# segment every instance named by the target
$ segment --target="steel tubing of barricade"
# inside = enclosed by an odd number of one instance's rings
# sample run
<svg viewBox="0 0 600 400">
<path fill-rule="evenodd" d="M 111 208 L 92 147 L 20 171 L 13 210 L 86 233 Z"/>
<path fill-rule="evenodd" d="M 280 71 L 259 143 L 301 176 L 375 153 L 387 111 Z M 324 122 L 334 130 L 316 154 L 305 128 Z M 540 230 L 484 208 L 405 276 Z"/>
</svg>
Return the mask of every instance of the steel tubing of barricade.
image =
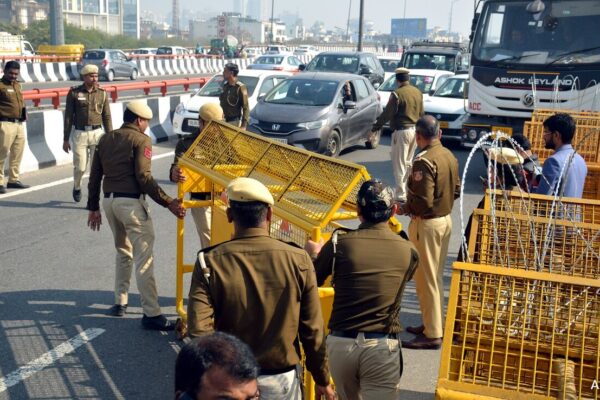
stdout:
<svg viewBox="0 0 600 400">
<path fill-rule="evenodd" d="M 206 82 L 208 78 L 184 78 L 180 79 L 157 81 L 149 81 L 130 83 L 119 85 L 102 85 L 102 88 L 106 90 L 110 95 L 113 102 L 117 102 L 119 97 L 119 92 L 134 90 L 143 90 L 145 95 L 149 94 L 151 89 L 156 88 L 160 88 L 160 94 L 165 97 L 168 93 L 168 88 L 175 86 L 183 86 L 185 91 L 189 91 L 192 86 L 197 84 L 201 88 Z M 31 100 L 37 108 L 43 99 L 51 99 L 53 107 L 57 110 L 60 106 L 60 99 L 68 94 L 70 88 L 55 88 L 51 89 L 35 89 L 24 91 L 23 96 L 24 100 Z"/>
</svg>

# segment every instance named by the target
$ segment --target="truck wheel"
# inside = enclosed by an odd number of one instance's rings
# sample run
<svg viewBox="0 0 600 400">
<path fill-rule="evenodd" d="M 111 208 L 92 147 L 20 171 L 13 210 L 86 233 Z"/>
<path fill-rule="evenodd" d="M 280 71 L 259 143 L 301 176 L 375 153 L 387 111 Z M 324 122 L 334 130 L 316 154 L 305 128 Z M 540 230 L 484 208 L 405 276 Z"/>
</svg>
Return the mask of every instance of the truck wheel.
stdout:
<svg viewBox="0 0 600 400">
<path fill-rule="evenodd" d="M 112 82 L 114 79 L 114 72 L 113 70 L 109 70 L 108 74 L 107 75 L 107 81 Z"/>
</svg>

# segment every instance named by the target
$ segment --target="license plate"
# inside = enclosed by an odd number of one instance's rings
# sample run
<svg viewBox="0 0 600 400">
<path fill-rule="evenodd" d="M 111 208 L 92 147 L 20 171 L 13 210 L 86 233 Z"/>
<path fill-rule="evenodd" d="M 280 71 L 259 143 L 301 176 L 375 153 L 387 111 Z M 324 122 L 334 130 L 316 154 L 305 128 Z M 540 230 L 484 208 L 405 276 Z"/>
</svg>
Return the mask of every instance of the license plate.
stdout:
<svg viewBox="0 0 600 400">
<path fill-rule="evenodd" d="M 199 120 L 193 119 L 188 119 L 188 126 L 195 127 L 199 127 Z"/>
<path fill-rule="evenodd" d="M 287 139 L 275 138 L 270 138 L 273 140 L 283 144 L 287 144 L 288 142 L 288 140 Z"/>
<path fill-rule="evenodd" d="M 439 123 L 439 127 L 442 128 L 448 128 L 449 124 L 447 121 L 440 121 Z"/>
</svg>

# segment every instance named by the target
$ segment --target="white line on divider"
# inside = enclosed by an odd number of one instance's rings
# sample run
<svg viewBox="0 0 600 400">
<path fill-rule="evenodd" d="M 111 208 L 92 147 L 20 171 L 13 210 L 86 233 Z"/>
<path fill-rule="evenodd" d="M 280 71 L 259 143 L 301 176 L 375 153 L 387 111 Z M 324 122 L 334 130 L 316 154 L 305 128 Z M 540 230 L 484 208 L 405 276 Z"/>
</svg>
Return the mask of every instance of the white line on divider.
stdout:
<svg viewBox="0 0 600 400">
<path fill-rule="evenodd" d="M 70 177 L 40 185 L 38 185 L 25 189 L 19 190 L 12 192 L 6 194 L 0 195 L 0 201 L 8 198 L 33 192 L 56 186 L 63 184 L 68 183 L 73 181 L 73 177 Z M 156 160 L 175 155 L 173 150 L 169 152 L 158 155 L 152 157 L 152 160 Z M 89 173 L 83 176 L 85 178 L 89 177 Z"/>
<path fill-rule="evenodd" d="M 32 361 L 3 377 L 0 377 L 0 393 L 28 378 L 38 372 L 49 366 L 66 355 L 71 353 L 81 346 L 92 340 L 106 331 L 100 328 L 90 328 L 57 346 L 40 357 Z"/>
</svg>

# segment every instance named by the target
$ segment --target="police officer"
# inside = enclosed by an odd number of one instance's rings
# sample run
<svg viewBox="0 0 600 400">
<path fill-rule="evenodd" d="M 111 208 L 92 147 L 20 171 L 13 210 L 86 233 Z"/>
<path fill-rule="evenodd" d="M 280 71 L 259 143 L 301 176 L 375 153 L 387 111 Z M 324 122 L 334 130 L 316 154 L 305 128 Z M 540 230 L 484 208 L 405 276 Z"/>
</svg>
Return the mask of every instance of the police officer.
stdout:
<svg viewBox="0 0 600 400">
<path fill-rule="evenodd" d="M 416 124 L 416 142 L 421 152 L 416 156 L 408 182 L 408 191 L 407 202 L 398 213 L 410 215 L 409 237 L 417 249 L 419 256 L 419 264 L 414 276 L 423 322 L 423 326 L 407 327 L 407 331 L 417 335 L 412 341 L 402 343 L 403 347 L 414 349 L 436 349 L 440 347 L 443 333 L 443 321 L 442 312 L 444 297 L 443 276 L 452 226 L 451 213 L 454 201 L 459 196 L 460 188 L 458 162 L 451 152 L 440 144 L 441 133 L 438 122 L 434 117 L 427 115 L 418 120 Z"/>
<path fill-rule="evenodd" d="M 396 200 L 403 203 L 406 201 L 406 186 L 416 148 L 415 135 L 415 122 L 424 114 L 423 97 L 421 91 L 409 83 L 409 70 L 404 67 L 395 69 L 397 88 L 390 96 L 388 102 L 382 113 L 377 119 L 371 130 L 371 135 L 383 128 L 384 124 L 389 121 L 392 131 L 391 156 L 392 168 L 396 184 L 395 193 Z"/>
<path fill-rule="evenodd" d="M 242 82 L 238 81 L 237 76 L 239 72 L 239 67 L 233 63 L 227 63 L 224 68 L 223 74 L 224 80 L 223 90 L 219 97 L 221 106 L 224 112 L 225 121 L 233 125 L 246 129 L 249 119 L 248 93 L 247 88 Z"/>
<path fill-rule="evenodd" d="M 63 149 L 67 153 L 72 149 L 69 140 L 73 126 L 75 127 L 72 137 L 73 147 L 74 183 L 72 194 L 75 202 L 79 202 L 81 198 L 81 180 L 93 155 L 100 137 L 103 133 L 112 131 L 112 126 L 109 100 L 106 91 L 98 86 L 98 67 L 89 63 L 82 68 L 80 74 L 83 78 L 83 85 L 72 87 L 67 95 L 64 117 L 64 126 Z"/>
<path fill-rule="evenodd" d="M 25 147 L 25 135 L 23 123 L 26 119 L 26 108 L 25 108 L 20 84 L 17 80 L 20 72 L 20 64 L 15 61 L 9 61 L 4 66 L 4 73 L 0 83 L 0 194 L 6 193 L 6 187 L 16 189 L 28 188 L 30 185 L 23 184 L 19 179 L 19 169 Z M 9 175 L 7 183 L 5 187 L 4 170 L 4 165 L 7 157 L 9 157 Z"/>
<path fill-rule="evenodd" d="M 407 240 L 392 232 L 386 223 L 397 210 L 393 197 L 393 190 L 374 179 L 362 184 L 357 196 L 358 214 L 361 223 L 358 229 L 338 236 L 339 231 L 335 231 L 330 241 L 320 250 L 320 245 L 309 241 L 306 250 L 316 258 L 314 262 L 318 285 L 323 285 L 327 277 L 331 276 L 335 291 L 332 314 L 329 323 L 330 334 L 327 338 L 327 351 L 334 383 L 341 399 L 363 399 L 394 400 L 399 398 L 402 368 L 401 345 L 397 336 L 400 330 L 399 315 L 401 298 L 404 286 L 417 266 L 418 256 L 415 247 Z"/>
<path fill-rule="evenodd" d="M 101 137 L 94 155 L 88 186 L 89 196 L 87 207 L 89 211 L 88 226 L 93 230 L 100 230 L 101 216 L 99 206 L 101 183 L 104 177 L 103 188 L 104 194 L 103 205 L 109 225 L 112 231 L 117 252 L 115 290 L 115 304 L 108 313 L 114 316 L 123 316 L 127 308 L 131 274 L 134 263 L 138 289 L 140 293 L 143 311 L 142 326 L 147 329 L 160 330 L 172 330 L 175 325 L 163 316 L 159 305 L 156 285 L 153 272 L 153 259 L 154 229 L 145 197 L 147 193 L 154 201 L 167 208 L 179 218 L 185 217 L 185 210 L 178 199 L 173 199 L 166 194 L 155 181 L 151 174 L 151 163 L 152 151 L 151 138 L 144 134 L 152 115 L 152 110 L 142 101 L 131 101 L 126 107 L 121 128 L 110 132 Z"/>
<path fill-rule="evenodd" d="M 186 178 L 177 164 L 178 161 L 194 142 L 200 133 L 211 120 L 223 121 L 223 110 L 218 104 L 212 103 L 206 103 L 199 109 L 199 127 L 196 133 L 182 137 L 178 142 L 175 149 L 175 158 L 170 170 L 170 180 L 173 182 L 185 182 Z M 200 238 L 201 248 L 205 248 L 210 246 L 211 230 L 211 207 L 196 207 L 190 209 L 195 223 L 196 229 Z M 210 200 L 211 196 L 211 192 L 191 192 L 190 196 L 192 200 Z"/>
<path fill-rule="evenodd" d="M 324 329 L 315 274 L 310 257 L 304 250 L 269 237 L 268 230 L 272 215 L 273 197 L 267 188 L 259 181 L 249 178 L 236 178 L 226 188 L 229 203 L 226 211 L 228 220 L 234 224 L 234 235 L 233 240 L 199 251 L 192 278 L 188 304 L 188 327 L 190 336 L 197 336 L 217 330 L 233 334 L 249 345 L 256 357 L 261 368 L 259 383 L 261 399 L 301 399 L 300 383 L 295 367 L 300 361 L 298 338 L 301 343 L 306 357 L 306 366 L 315 380 L 317 394 L 333 400 L 334 392 L 330 385 L 324 337 Z"/>
</svg>

